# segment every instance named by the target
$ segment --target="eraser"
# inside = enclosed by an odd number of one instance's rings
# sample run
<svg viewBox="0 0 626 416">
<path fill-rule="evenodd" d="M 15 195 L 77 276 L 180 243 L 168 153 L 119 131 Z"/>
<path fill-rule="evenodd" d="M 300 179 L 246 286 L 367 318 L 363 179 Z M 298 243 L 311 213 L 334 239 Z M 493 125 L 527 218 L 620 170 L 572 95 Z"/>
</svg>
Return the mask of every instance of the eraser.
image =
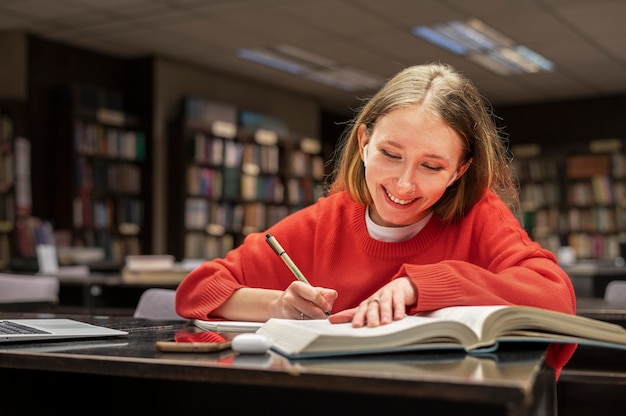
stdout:
<svg viewBox="0 0 626 416">
<path fill-rule="evenodd" d="M 235 336 L 232 340 L 232 344 L 231 346 L 232 350 L 240 353 L 253 354 L 262 354 L 267 352 L 271 344 L 270 340 L 267 336 L 254 333 L 243 333 Z"/>
</svg>

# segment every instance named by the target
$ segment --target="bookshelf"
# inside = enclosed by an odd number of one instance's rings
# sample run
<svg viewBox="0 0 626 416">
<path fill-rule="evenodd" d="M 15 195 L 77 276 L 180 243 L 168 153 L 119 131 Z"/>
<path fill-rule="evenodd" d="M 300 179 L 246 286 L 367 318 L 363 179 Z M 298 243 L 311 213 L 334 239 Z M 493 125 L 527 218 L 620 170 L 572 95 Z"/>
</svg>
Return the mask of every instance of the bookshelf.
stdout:
<svg viewBox="0 0 626 416">
<path fill-rule="evenodd" d="M 61 113 L 59 120 L 59 136 L 64 146 L 60 146 L 57 155 L 57 167 L 60 177 L 56 182 L 55 230 L 70 231 L 70 246 L 102 249 L 102 261 L 122 264 L 126 255 L 144 254 L 147 249 L 144 234 L 145 214 L 150 196 L 150 173 L 148 162 L 149 141 L 137 118 L 125 112 L 123 96 L 120 92 L 99 87 L 86 85 L 69 85 L 59 90 L 58 103 Z"/>
<path fill-rule="evenodd" d="M 198 97 L 191 96 L 183 98 L 180 118 L 171 124 L 169 152 L 170 168 L 169 200 L 168 251 L 178 259 L 207 259 L 221 257 L 241 243 L 247 234 L 265 229 L 291 213 L 314 202 L 321 195 L 323 175 L 323 158 L 319 140 L 303 137 L 293 138 L 283 122 L 262 114 L 241 110 L 235 106 Z"/>
<path fill-rule="evenodd" d="M 533 238 L 556 254 L 560 246 L 569 246 L 574 249 L 577 259 L 594 260 L 613 260 L 623 255 L 621 248 L 626 242 L 626 153 L 623 140 L 619 139 L 590 140 L 583 148 L 566 150 L 548 149 L 533 144 L 513 147 L 514 167 L 519 181 L 524 227 Z"/>
<path fill-rule="evenodd" d="M 8 113 L 0 109 L 0 270 L 8 268 L 12 257 L 13 234 L 15 226 L 16 216 L 15 187 L 16 179 L 13 126 L 13 119 Z"/>
</svg>

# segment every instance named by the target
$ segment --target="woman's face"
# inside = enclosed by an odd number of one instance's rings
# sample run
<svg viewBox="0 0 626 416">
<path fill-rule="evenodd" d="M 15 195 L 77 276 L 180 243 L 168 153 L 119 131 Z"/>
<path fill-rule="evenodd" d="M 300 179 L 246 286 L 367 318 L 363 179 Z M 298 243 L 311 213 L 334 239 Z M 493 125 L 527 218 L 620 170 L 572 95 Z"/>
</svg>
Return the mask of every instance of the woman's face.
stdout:
<svg viewBox="0 0 626 416">
<path fill-rule="evenodd" d="M 461 166 L 461 159 L 463 155 L 463 145 L 461 137 L 440 118 L 428 113 L 419 104 L 408 107 L 396 109 L 379 119 L 369 136 L 364 125 L 359 128 L 358 136 L 361 153 L 365 166 L 365 177 L 368 189 L 373 199 L 373 205 L 370 209 L 370 217 L 376 224 L 389 227 L 410 225 L 422 219 L 431 212 L 431 208 L 441 197 L 448 186 L 464 173 L 468 165 Z"/>
</svg>

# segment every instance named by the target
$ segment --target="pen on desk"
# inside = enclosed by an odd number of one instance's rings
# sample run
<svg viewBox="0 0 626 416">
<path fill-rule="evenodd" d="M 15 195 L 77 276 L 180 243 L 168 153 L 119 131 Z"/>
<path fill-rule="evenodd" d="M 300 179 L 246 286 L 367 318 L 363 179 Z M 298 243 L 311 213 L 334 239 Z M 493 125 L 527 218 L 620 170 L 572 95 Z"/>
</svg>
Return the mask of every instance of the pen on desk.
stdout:
<svg viewBox="0 0 626 416">
<path fill-rule="evenodd" d="M 270 246 L 289 268 L 297 279 L 309 285 L 311 285 L 296 265 L 289 256 L 284 249 L 277 240 L 272 234 L 268 233 L 266 236 L 266 241 Z M 325 315 L 330 316 L 330 311 L 327 311 Z"/>
</svg>

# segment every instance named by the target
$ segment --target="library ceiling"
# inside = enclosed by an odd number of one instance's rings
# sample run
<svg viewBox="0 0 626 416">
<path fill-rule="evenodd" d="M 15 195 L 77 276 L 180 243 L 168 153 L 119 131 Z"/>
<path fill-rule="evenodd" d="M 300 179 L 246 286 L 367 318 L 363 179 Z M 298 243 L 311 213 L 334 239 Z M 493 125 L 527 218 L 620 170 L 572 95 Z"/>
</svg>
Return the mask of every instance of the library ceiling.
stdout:
<svg viewBox="0 0 626 416">
<path fill-rule="evenodd" d="M 327 108 L 342 110 L 355 107 L 385 79 L 405 66 L 431 61 L 448 62 L 469 75 L 493 105 L 521 104 L 620 95 L 626 92 L 626 28 L 622 21 L 626 13 L 626 2 L 619 0 L 324 0 L 233 0 L 211 1 L 188 0 L 0 0 L 0 32 L 25 31 L 49 40 L 123 57 L 157 56 L 248 79 L 315 98 Z M 415 35 L 441 28 L 444 35 L 454 38 L 459 34 L 457 23 L 477 24 L 504 38 L 503 47 L 495 52 L 480 56 L 457 49 L 452 52 Z M 527 73 L 502 73 L 502 66 L 511 64 L 511 50 L 524 52 L 528 49 L 552 64 L 552 71 Z"/>
</svg>

